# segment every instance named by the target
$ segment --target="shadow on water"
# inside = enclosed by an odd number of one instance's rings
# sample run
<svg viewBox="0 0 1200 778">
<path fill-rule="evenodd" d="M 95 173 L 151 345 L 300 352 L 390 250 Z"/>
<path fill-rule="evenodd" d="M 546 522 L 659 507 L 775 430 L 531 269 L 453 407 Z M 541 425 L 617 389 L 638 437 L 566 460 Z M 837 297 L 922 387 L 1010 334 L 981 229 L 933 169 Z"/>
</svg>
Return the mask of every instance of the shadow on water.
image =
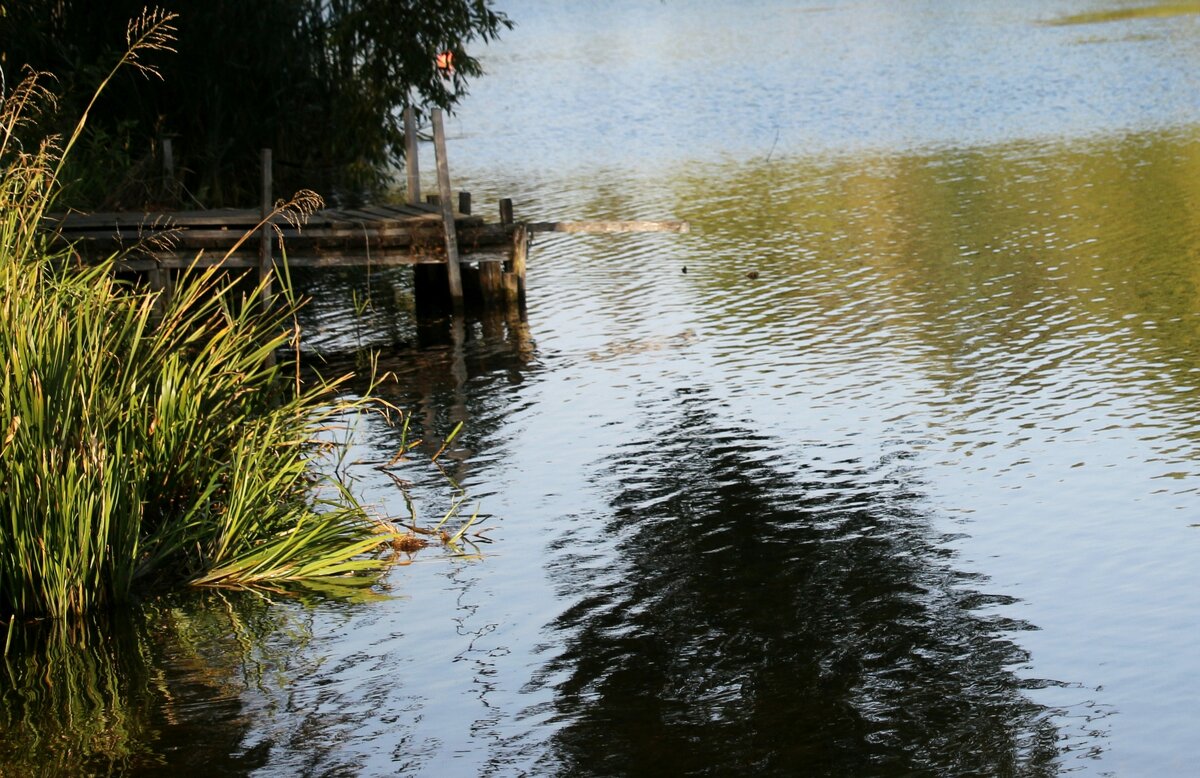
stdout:
<svg viewBox="0 0 1200 778">
<path fill-rule="evenodd" d="M 986 580 L 955 568 L 952 553 L 921 512 L 918 487 L 900 477 L 883 477 L 849 461 L 795 467 L 772 452 L 771 442 L 753 430 L 723 421 L 713 409 L 721 405 L 704 390 L 680 390 L 673 410 L 658 418 L 599 478 L 619 483 L 607 529 L 593 544 L 567 539 L 551 574 L 574 604 L 553 622 L 554 641 L 564 647 L 542 672 L 541 683 L 552 687 L 561 728 L 553 737 L 552 757 L 562 773 L 616 775 L 668 773 L 882 775 L 1052 775 L 1065 751 L 1075 749 L 1053 722 L 1054 711 L 1029 700 L 1024 690 L 1051 683 L 1023 681 L 1014 670 L 1029 659 L 1012 636 L 1033 627 L 989 611 L 1013 600 L 980 591 Z M 616 556 L 616 568 L 580 573 Z"/>
</svg>

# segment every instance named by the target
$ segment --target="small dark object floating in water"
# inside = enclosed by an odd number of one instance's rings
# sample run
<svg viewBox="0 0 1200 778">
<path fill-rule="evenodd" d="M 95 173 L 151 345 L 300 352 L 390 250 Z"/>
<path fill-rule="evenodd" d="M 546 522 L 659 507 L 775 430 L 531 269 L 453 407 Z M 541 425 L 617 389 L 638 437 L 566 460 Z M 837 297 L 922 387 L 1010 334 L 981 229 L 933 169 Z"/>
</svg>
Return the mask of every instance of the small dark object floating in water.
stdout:
<svg viewBox="0 0 1200 778">
<path fill-rule="evenodd" d="M 759 271 L 755 270 L 751 270 L 745 274 L 748 279 L 757 279 L 759 276 Z"/>
<path fill-rule="evenodd" d="M 688 271 L 686 266 L 683 266 L 681 270 L 681 271 L 683 274 L 687 274 Z"/>
</svg>

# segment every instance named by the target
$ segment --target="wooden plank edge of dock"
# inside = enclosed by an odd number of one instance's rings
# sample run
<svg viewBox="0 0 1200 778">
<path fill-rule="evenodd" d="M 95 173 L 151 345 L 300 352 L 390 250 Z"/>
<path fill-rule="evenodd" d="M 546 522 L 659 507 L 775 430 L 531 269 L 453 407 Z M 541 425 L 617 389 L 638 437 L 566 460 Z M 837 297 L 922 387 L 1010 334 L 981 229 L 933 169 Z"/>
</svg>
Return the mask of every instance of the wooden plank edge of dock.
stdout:
<svg viewBox="0 0 1200 778">
<path fill-rule="evenodd" d="M 286 265 L 293 268 L 382 268 L 418 265 L 445 265 L 445 256 L 437 254 L 414 254 L 406 251 L 366 255 L 312 255 L 288 256 L 286 260 L 276 258 L 273 263 L 277 266 Z M 115 265 L 116 271 L 138 273 L 159 270 L 181 271 L 191 268 L 199 269 L 217 266 L 233 270 L 252 269 L 259 266 L 258 254 L 241 252 L 227 257 L 206 253 L 200 257 L 163 253 L 141 258 L 118 260 Z M 460 265 L 487 264 L 503 265 L 508 259 L 498 253 L 478 254 L 460 258 Z"/>
</svg>

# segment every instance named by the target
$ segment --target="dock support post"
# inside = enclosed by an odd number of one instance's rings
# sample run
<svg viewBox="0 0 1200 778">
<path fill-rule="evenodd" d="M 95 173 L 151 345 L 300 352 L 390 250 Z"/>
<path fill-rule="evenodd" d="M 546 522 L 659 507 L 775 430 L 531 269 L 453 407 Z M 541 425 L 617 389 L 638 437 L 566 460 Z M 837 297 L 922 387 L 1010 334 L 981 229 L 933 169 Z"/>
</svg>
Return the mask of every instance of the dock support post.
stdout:
<svg viewBox="0 0 1200 778">
<path fill-rule="evenodd" d="M 435 151 L 438 175 L 439 193 L 444 224 L 447 262 L 447 273 L 449 290 L 452 303 L 457 313 L 463 306 L 463 297 L 453 205 L 445 143 L 445 134 L 441 109 L 435 108 L 432 112 Z"/>
<path fill-rule="evenodd" d="M 525 304 L 526 292 L 526 259 L 529 243 L 529 237 L 525 224 L 518 224 L 513 233 L 512 253 L 508 271 L 504 273 L 504 285 L 509 304 L 513 306 L 519 306 Z"/>
<path fill-rule="evenodd" d="M 271 229 L 269 224 L 264 223 L 261 228 L 259 254 L 259 278 L 263 288 L 264 304 L 270 304 L 273 290 L 271 281 L 272 265 L 272 252 Z M 263 221 L 269 217 L 273 209 L 272 154 L 272 150 L 264 147 L 261 151 L 261 174 L 262 196 L 261 212 Z"/>
<path fill-rule="evenodd" d="M 419 161 L 415 115 L 415 109 L 410 105 L 405 107 L 404 112 L 405 142 L 405 159 L 407 175 L 407 193 L 408 203 L 412 205 L 419 204 L 421 200 L 419 166 Z"/>
<path fill-rule="evenodd" d="M 176 202 L 178 194 L 178 183 L 176 177 L 172 138 L 162 138 L 161 145 L 163 182 L 162 191 L 162 196 L 172 204 Z"/>
<path fill-rule="evenodd" d="M 519 225 L 513 230 L 512 243 L 512 251 L 510 259 L 505 265 L 502 280 L 505 295 L 510 306 L 518 307 L 525 302 L 525 274 L 526 258 L 529 242 L 529 233 L 524 225 Z M 514 223 L 513 201 L 509 198 L 504 198 L 499 201 L 499 218 L 501 225 L 509 226 Z"/>
<path fill-rule="evenodd" d="M 156 263 L 156 267 L 148 272 L 147 277 L 151 291 L 158 294 L 154 304 L 154 313 L 156 318 L 161 319 L 166 314 L 171 287 L 171 275 L 169 270 Z"/>
</svg>

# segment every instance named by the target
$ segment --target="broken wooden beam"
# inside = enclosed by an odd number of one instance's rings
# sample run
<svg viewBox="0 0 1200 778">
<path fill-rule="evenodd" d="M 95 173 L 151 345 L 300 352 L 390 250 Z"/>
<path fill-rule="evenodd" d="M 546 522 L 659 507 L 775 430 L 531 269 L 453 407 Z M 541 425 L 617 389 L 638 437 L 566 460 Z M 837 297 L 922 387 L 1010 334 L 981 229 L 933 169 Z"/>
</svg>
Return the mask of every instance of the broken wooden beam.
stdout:
<svg viewBox="0 0 1200 778">
<path fill-rule="evenodd" d="M 564 222 L 530 222 L 525 225 L 530 232 L 547 232 L 604 234 L 634 232 L 661 232 L 686 233 L 690 231 L 690 224 L 686 221 L 568 221 Z"/>
</svg>

